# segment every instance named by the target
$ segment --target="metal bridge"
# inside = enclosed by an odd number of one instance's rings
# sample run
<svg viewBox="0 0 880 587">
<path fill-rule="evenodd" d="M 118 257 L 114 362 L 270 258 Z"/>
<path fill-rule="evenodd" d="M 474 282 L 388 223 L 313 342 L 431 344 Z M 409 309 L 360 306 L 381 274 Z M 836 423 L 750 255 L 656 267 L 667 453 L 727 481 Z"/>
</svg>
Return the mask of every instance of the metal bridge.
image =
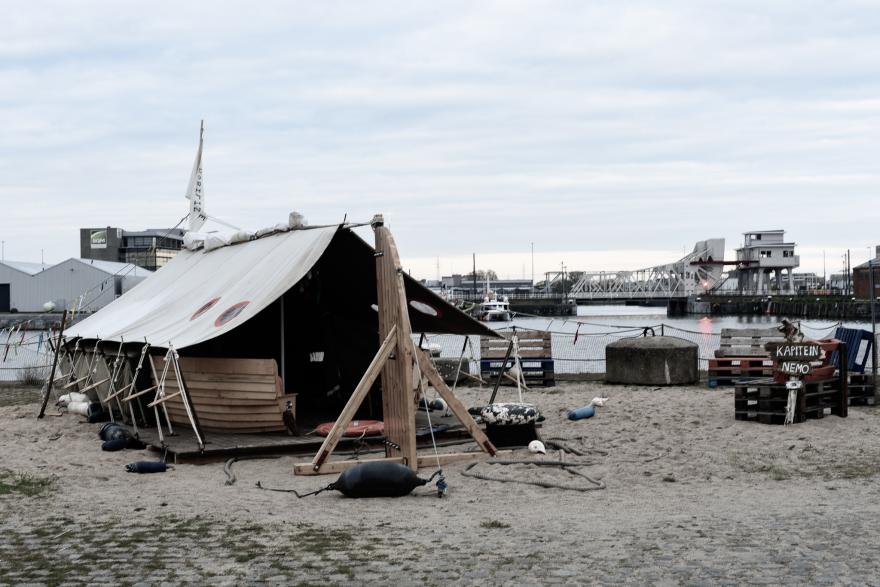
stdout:
<svg viewBox="0 0 880 587">
<path fill-rule="evenodd" d="M 584 272 L 566 293 L 567 297 L 578 300 L 655 299 L 683 298 L 708 292 L 721 285 L 724 281 L 723 266 L 732 263 L 724 261 L 725 241 L 722 237 L 697 242 L 692 252 L 676 262 L 632 271 L 610 271 Z M 564 274 L 554 272 L 548 275 L 547 283 L 549 288 L 550 282 L 565 278 Z"/>
</svg>

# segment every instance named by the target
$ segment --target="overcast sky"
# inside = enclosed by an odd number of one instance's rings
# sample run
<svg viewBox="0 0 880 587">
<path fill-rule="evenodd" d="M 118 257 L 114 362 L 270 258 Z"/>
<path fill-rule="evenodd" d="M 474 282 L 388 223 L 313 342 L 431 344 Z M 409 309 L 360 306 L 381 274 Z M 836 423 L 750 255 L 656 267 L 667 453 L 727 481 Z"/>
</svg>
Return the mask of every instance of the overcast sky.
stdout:
<svg viewBox="0 0 880 587">
<path fill-rule="evenodd" d="M 396 236 L 405 265 L 421 278 L 456 272 L 468 271 L 473 251 L 480 267 L 492 267 L 503 277 L 531 276 L 530 245 L 534 243 L 536 269 L 632 269 L 676 260 L 698 240 L 724 236 L 730 253 L 747 230 L 784 228 L 799 247 L 802 269 L 821 272 L 824 249 L 828 272 L 839 271 L 841 253 L 851 247 L 855 264 L 868 258 L 868 248 L 880 242 L 876 196 L 880 187 L 880 3 L 874 1 L 610 2 L 250 2 L 35 2 L 7 4 L 0 26 L 0 228 L 6 260 L 59 261 L 78 254 L 78 227 L 113 225 L 131 229 L 172 226 L 187 212 L 184 194 L 197 144 L 199 119 L 206 118 L 205 175 L 208 213 L 252 230 L 286 220 L 289 210 L 301 211 L 311 223 L 366 220 L 381 211 Z"/>
</svg>

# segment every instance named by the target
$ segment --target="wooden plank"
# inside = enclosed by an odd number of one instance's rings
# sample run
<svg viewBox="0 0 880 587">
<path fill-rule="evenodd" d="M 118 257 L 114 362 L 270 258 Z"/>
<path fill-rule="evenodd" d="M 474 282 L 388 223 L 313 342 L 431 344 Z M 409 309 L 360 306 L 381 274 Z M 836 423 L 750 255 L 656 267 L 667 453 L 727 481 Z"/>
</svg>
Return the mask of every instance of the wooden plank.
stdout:
<svg viewBox="0 0 880 587">
<path fill-rule="evenodd" d="M 275 415 L 280 418 L 283 410 L 276 404 L 239 405 L 235 406 L 208 404 L 199 403 L 197 407 L 200 413 L 231 416 L 256 415 Z M 169 410 L 184 409 L 181 401 L 176 398 L 166 404 Z"/>
<path fill-rule="evenodd" d="M 206 397 L 247 399 L 248 398 L 267 401 L 274 401 L 277 396 L 277 388 L 273 385 L 268 385 L 260 384 L 260 386 L 239 383 L 229 384 L 218 384 L 214 387 L 204 387 L 200 385 L 187 387 L 187 391 L 195 395 L 197 394 Z M 177 388 L 176 382 L 171 382 L 166 379 L 166 387 L 171 388 Z"/>
<path fill-rule="evenodd" d="M 270 385 L 275 385 L 276 380 L 276 376 L 272 375 L 258 375 L 236 374 L 213 373 L 200 372 L 187 372 L 186 380 L 188 385 L 200 387 L 209 387 L 215 384 L 222 383 L 232 383 Z"/>
<path fill-rule="evenodd" d="M 432 364 L 424 351 L 420 351 L 416 354 L 420 368 L 431 384 L 446 402 L 449 409 L 458 419 L 482 449 L 493 456 L 497 454 L 497 450 L 480 427 L 476 423 L 468 412 L 466 408 L 450 390 Z"/>
<path fill-rule="evenodd" d="M 394 326 L 386 337 L 342 411 L 330 432 L 322 444 L 311 465 L 314 471 L 318 471 L 323 463 L 332 452 L 381 371 L 388 361 L 390 355 L 397 347 L 397 330 Z"/>
<path fill-rule="evenodd" d="M 440 466 L 452 463 L 467 461 L 472 461 L 481 459 L 485 457 L 485 452 L 471 452 L 467 453 L 445 453 L 437 455 L 427 456 L 417 456 L 417 462 L 418 468 L 436 467 L 439 461 Z"/>
<path fill-rule="evenodd" d="M 278 375 L 277 364 L 274 359 L 209 358 L 189 357 L 180 357 L 179 362 L 181 367 L 187 371 L 186 377 L 188 382 L 190 372 L 223 373 L 232 375 L 236 374 L 247 375 L 266 375 L 274 377 Z"/>
<path fill-rule="evenodd" d="M 356 460 L 334 461 L 329 461 L 325 462 L 316 470 L 312 463 L 300 463 L 294 465 L 294 473 L 297 475 L 320 475 L 325 474 L 340 473 L 351 467 L 361 464 L 373 462 L 388 462 L 405 464 L 403 457 L 385 457 L 381 458 L 376 458 Z"/>
</svg>

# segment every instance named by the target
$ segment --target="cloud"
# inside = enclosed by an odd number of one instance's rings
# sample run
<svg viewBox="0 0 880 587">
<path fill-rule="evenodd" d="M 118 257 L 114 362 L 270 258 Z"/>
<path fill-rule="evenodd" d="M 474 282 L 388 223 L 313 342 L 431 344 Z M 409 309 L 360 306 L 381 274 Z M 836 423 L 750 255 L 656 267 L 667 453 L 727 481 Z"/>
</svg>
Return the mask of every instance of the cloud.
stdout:
<svg viewBox="0 0 880 587">
<path fill-rule="evenodd" d="M 726 237 L 729 251 L 747 230 L 782 226 L 801 247 L 804 269 L 816 270 L 818 249 L 871 246 L 878 217 L 873 201 L 879 185 L 875 157 L 880 145 L 878 6 L 873 3 L 804 1 L 707 3 L 674 1 L 663 3 L 502 2 L 152 3 L 148 11 L 142 6 L 97 1 L 19 6 L 0 25 L 0 126 L 0 231 L 8 258 L 35 260 L 41 248 L 55 261 L 78 254 L 78 227 L 112 224 L 134 229 L 173 225 L 185 211 L 184 192 L 202 118 L 207 119 L 206 190 L 212 214 L 251 228 L 274 224 L 297 208 L 314 223 L 367 218 L 384 211 L 404 256 L 428 278 L 437 259 L 497 255 L 498 271 L 520 275 L 522 254 L 532 242 L 573 269 L 634 268 L 677 259 L 677 251 L 707 237 Z M 536 263 L 553 270 L 559 261 L 549 258 Z"/>
</svg>

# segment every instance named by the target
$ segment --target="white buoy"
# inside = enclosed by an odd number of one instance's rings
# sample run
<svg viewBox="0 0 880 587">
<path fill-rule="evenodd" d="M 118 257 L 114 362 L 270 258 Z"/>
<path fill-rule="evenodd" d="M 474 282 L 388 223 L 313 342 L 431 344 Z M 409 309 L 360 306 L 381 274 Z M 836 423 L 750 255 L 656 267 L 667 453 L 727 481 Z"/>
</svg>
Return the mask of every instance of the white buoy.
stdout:
<svg viewBox="0 0 880 587">
<path fill-rule="evenodd" d="M 546 450 L 544 445 L 540 440 L 534 440 L 529 443 L 528 448 L 530 452 L 538 454 L 546 454 Z"/>
<path fill-rule="evenodd" d="M 54 302 L 50 301 L 47 302 L 42 305 L 44 306 L 42 306 L 45 312 L 51 312 L 55 310 L 56 306 Z"/>
</svg>

